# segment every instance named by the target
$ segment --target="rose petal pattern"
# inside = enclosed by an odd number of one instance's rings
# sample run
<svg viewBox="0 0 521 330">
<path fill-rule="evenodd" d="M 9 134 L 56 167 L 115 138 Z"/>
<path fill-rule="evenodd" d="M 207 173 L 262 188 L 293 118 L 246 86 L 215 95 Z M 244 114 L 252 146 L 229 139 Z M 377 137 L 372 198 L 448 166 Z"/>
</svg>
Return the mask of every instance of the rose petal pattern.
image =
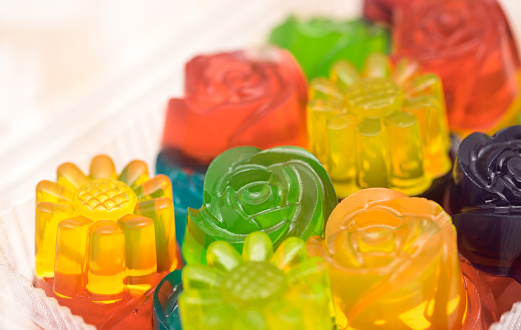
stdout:
<svg viewBox="0 0 521 330">
<path fill-rule="evenodd" d="M 263 49 L 238 51 L 197 56 L 188 62 L 185 69 L 185 98 L 172 98 L 168 105 L 162 147 L 176 149 L 182 157 L 196 160 L 203 165 L 207 165 L 220 153 L 230 148 L 243 145 L 250 145 L 262 148 L 268 148 L 283 145 L 293 145 L 305 147 L 307 143 L 305 113 L 305 104 L 307 100 L 306 80 L 298 64 L 289 52 L 273 47 Z"/>
<path fill-rule="evenodd" d="M 210 165 L 204 183 L 203 205 L 201 209 L 189 209 L 187 226 L 183 248 L 183 254 L 187 262 L 205 262 L 206 250 L 207 246 L 214 241 L 221 240 L 227 241 L 240 252 L 246 236 L 252 232 L 259 231 L 267 233 L 276 247 L 285 237 L 294 236 L 306 239 L 314 235 L 322 235 L 326 219 L 337 203 L 337 198 L 330 180 L 323 167 L 311 153 L 298 147 L 280 147 L 264 150 L 252 147 L 237 147 L 220 154 Z"/>
<path fill-rule="evenodd" d="M 437 203 L 421 198 L 409 197 L 402 193 L 384 188 L 372 188 L 359 191 L 343 200 L 332 212 L 327 224 L 325 238 L 314 236 L 307 241 L 309 254 L 321 257 L 329 264 L 333 293 L 337 306 L 337 311 L 341 311 L 349 322 L 349 329 L 379 329 L 383 325 L 390 329 L 458 329 L 463 324 L 463 329 L 486 329 L 497 317 L 493 310 L 483 312 L 479 298 L 490 299 L 490 294 L 469 282 L 477 276 L 467 269 L 468 275 L 462 273 L 457 251 L 456 233 L 448 215 Z"/>
<path fill-rule="evenodd" d="M 473 133 L 463 140 L 459 148 L 454 170 L 454 186 L 451 192 L 450 204 L 448 208 L 453 212 L 453 221 L 458 231 L 458 242 L 460 252 L 476 266 L 481 269 L 491 273 L 506 276 L 511 276 L 521 283 L 521 246 L 519 238 L 521 234 L 521 223 L 519 219 L 521 212 L 521 126 L 514 126 L 501 130 L 491 137 L 481 133 Z"/>
</svg>

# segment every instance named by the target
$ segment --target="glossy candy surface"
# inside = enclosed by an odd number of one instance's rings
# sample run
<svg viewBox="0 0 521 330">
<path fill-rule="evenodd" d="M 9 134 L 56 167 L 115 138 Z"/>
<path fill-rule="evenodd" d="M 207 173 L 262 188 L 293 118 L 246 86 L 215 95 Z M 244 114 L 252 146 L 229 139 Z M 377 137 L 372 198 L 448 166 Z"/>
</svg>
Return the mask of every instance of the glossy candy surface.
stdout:
<svg viewBox="0 0 521 330">
<path fill-rule="evenodd" d="M 151 289 L 157 273 L 173 271 L 177 266 L 174 214 L 170 179 L 162 175 L 149 179 L 147 165 L 141 161 L 131 161 L 118 176 L 111 158 L 101 155 L 92 159 L 89 174 L 85 175 L 77 166 L 71 163 L 65 163 L 58 168 L 56 182 L 42 181 L 37 185 L 36 194 L 35 238 L 36 242 L 35 272 L 38 277 L 45 279 L 52 278 L 54 293 L 63 298 L 85 297 L 92 302 L 106 304 L 121 300 L 127 292 L 139 296 Z"/>
<path fill-rule="evenodd" d="M 516 123 L 520 105 L 520 86 L 519 79 L 520 59 L 510 26 L 500 5 L 496 0 L 432 0 L 430 1 L 406 1 L 395 8 L 393 24 L 393 46 L 395 54 L 418 61 L 424 70 L 437 74 L 442 79 L 447 103 L 448 119 L 451 130 L 467 132 L 496 130 Z M 398 4 L 403 1 L 390 1 Z"/>
<path fill-rule="evenodd" d="M 337 312 L 337 319 L 340 326 L 350 329 L 460 329 L 484 329 L 497 318 L 492 296 L 478 283 L 474 284 L 472 280 L 477 278 L 475 272 L 462 262 L 462 266 L 471 273 L 462 277 L 456 242 L 456 233 L 449 217 L 437 203 L 421 198 L 409 197 L 399 192 L 382 188 L 374 188 L 360 191 L 343 200 L 331 214 L 326 227 L 325 239 L 316 235 L 307 241 L 309 254 L 322 257 L 329 265 L 333 293 L 338 309 L 343 315 Z M 486 308 L 482 308 L 481 299 L 487 299 Z"/>
<path fill-rule="evenodd" d="M 268 234 L 276 247 L 287 236 L 296 236 L 306 239 L 314 235 L 322 235 L 326 219 L 338 202 L 333 186 L 325 170 L 316 158 L 310 152 L 298 147 L 280 147 L 263 150 L 252 147 L 237 147 L 226 151 L 220 155 L 211 163 L 205 177 L 202 209 L 189 209 L 187 227 L 183 249 L 183 256 L 188 263 L 197 262 L 206 263 L 206 249 L 213 241 L 222 240 L 229 242 L 240 252 L 246 236 L 251 232 L 262 231 Z"/>
<path fill-rule="evenodd" d="M 175 149 L 181 158 L 194 160 L 201 165 L 208 165 L 219 153 L 236 146 L 248 145 L 264 148 L 286 145 L 307 146 L 305 114 L 305 104 L 307 100 L 306 80 L 298 64 L 289 52 L 273 47 L 263 49 L 231 52 L 197 56 L 187 63 L 185 69 L 185 97 L 171 99 L 168 105 L 162 147 Z"/>
<path fill-rule="evenodd" d="M 183 330 L 180 318 L 178 300 L 183 291 L 182 278 L 182 269 L 179 269 L 172 272 L 163 278 L 156 288 L 153 297 L 153 302 L 154 318 L 153 316 L 154 329 L 159 330 Z"/>
<path fill-rule="evenodd" d="M 271 33 L 270 42 L 290 51 L 300 63 L 308 79 L 327 75 L 333 63 L 341 59 L 346 59 L 352 62 L 357 68 L 361 69 L 367 56 L 373 52 L 388 52 L 389 36 L 387 31 L 381 27 L 370 24 L 362 20 L 356 20 L 342 21 L 323 18 L 314 18 L 304 21 L 290 16 L 285 22 L 275 28 Z"/>
<path fill-rule="evenodd" d="M 359 72 L 348 61 L 338 61 L 331 69 L 330 78 L 316 78 L 310 84 L 310 101 L 308 105 L 308 122 L 310 141 L 310 149 L 325 166 L 334 183 L 339 197 L 344 197 L 361 189 L 372 187 L 389 187 L 413 195 L 421 194 L 431 185 L 433 178 L 441 177 L 449 171 L 451 166 L 448 151 L 450 146 L 445 111 L 442 87 L 438 77 L 432 74 L 421 74 L 414 63 L 402 60 L 393 67 L 388 58 L 380 54 L 372 54 L 368 58 L 363 71 Z"/>
<path fill-rule="evenodd" d="M 482 133 L 474 133 L 468 136 L 460 145 L 454 171 L 455 186 L 451 193 L 450 208 L 453 213 L 453 220 L 458 232 L 459 251 L 472 262 L 476 267 L 494 274 L 513 277 L 521 283 L 521 241 L 519 237 L 521 230 L 521 126 L 513 126 L 497 132 L 494 136 L 490 137 Z"/>
<path fill-rule="evenodd" d="M 404 6 L 409 4 L 415 1 L 423 1 L 421 0 L 364 0 L 363 5 L 363 13 L 364 17 L 371 21 L 385 24 L 386 25 L 392 25 L 395 10 L 400 6 Z"/>
<path fill-rule="evenodd" d="M 166 174 L 170 179 L 172 183 L 172 187 L 175 216 L 176 240 L 181 246 L 183 242 L 186 228 L 187 208 L 200 208 L 202 204 L 204 176 L 208 166 L 201 165 L 194 161 L 183 159 L 176 149 L 167 148 L 160 151 L 156 161 L 156 174 Z"/>
<path fill-rule="evenodd" d="M 327 267 L 324 261 L 318 258 L 310 258 L 306 250 L 305 241 L 296 237 L 289 237 L 282 242 L 275 252 L 269 236 L 261 232 L 256 232 L 246 236 L 242 256 L 227 242 L 220 241 L 210 244 L 207 253 L 208 265 L 189 264 L 183 269 L 182 276 L 184 292 L 179 299 L 179 307 L 183 329 L 219 329 L 226 330 L 233 329 L 256 330 L 292 329 L 299 330 L 331 329 L 334 323 L 332 302 Z"/>
</svg>

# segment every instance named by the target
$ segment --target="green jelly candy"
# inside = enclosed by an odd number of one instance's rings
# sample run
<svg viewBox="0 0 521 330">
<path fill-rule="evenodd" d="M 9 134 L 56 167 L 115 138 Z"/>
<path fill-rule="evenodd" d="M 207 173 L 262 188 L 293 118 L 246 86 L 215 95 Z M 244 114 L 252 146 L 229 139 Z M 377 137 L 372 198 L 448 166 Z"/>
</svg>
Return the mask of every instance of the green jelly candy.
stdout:
<svg viewBox="0 0 521 330">
<path fill-rule="evenodd" d="M 367 56 L 373 52 L 389 53 L 389 32 L 383 27 L 369 23 L 361 19 L 342 21 L 338 21 L 322 18 L 313 18 L 307 21 L 302 21 L 290 16 L 285 22 L 272 30 L 269 42 L 289 50 L 300 63 L 308 79 L 328 76 L 331 65 L 341 59 L 347 59 L 361 70 Z"/>
<path fill-rule="evenodd" d="M 260 231 L 266 233 L 276 248 L 285 237 L 296 236 L 305 240 L 314 235 L 323 235 L 326 220 L 337 204 L 337 198 L 331 180 L 318 159 L 303 148 L 286 146 L 263 150 L 253 147 L 239 147 L 228 150 L 216 157 L 209 167 L 204 182 L 203 205 L 201 209 L 188 209 L 187 227 L 183 247 L 183 256 L 188 263 L 206 263 L 206 249 L 213 241 L 227 241 L 239 252 L 241 252 L 247 235 L 253 232 Z"/>
<path fill-rule="evenodd" d="M 188 264 L 183 270 L 182 278 L 184 290 L 179 299 L 179 309 L 184 330 L 212 329 L 217 330 L 265 330 L 269 329 L 300 330 L 331 330 L 334 325 L 334 308 L 326 262 L 319 258 L 310 257 L 307 251 L 305 241 L 296 237 L 290 237 L 284 240 L 275 251 L 268 235 L 262 232 L 255 232 L 245 237 L 244 248 L 241 257 L 228 242 L 218 241 L 211 244 L 207 251 L 208 265 Z"/>
</svg>

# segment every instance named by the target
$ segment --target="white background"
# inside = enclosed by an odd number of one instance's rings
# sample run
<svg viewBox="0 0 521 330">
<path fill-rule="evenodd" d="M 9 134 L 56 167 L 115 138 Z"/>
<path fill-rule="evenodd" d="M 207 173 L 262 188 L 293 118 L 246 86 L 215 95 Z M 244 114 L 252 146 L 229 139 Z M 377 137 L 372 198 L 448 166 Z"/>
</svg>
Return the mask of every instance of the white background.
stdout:
<svg viewBox="0 0 521 330">
<path fill-rule="evenodd" d="M 229 0 L 166 0 L 156 1 L 134 0 L 0 0 L 0 211 L 19 201 L 27 190 L 18 189 L 27 173 L 42 174 L 43 162 L 54 168 L 58 164 L 47 161 L 53 157 L 66 156 L 61 150 L 72 141 L 81 140 L 81 146 L 95 144 L 95 139 L 87 134 L 113 111 L 105 109 L 117 96 L 136 87 L 140 80 L 149 78 L 151 83 L 157 83 L 158 79 L 170 79 L 170 86 L 163 91 L 163 103 L 169 96 L 182 95 L 183 63 L 197 53 L 254 46 L 264 43 L 271 28 L 291 12 L 306 16 L 317 14 L 349 18 L 357 16 L 361 13 L 361 1 L 357 0 L 282 0 L 245 1 Z M 517 34 L 521 36 L 521 0 L 500 0 Z M 228 38 L 218 41 L 218 33 L 228 31 Z M 153 70 L 157 70 L 155 78 L 151 78 Z M 32 181 L 27 182 L 28 187 L 36 183 Z M 13 197 L 15 190 L 22 191 Z"/>
</svg>

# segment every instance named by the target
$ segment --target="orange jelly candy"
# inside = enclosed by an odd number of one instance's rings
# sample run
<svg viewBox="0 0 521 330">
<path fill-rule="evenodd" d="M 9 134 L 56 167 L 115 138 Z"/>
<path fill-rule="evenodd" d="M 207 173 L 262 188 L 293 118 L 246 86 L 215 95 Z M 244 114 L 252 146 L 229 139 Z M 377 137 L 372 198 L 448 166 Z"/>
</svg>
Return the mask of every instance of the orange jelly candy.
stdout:
<svg viewBox="0 0 521 330">
<path fill-rule="evenodd" d="M 118 176 L 112 161 L 109 157 L 101 155 L 92 159 L 89 175 L 85 175 L 75 164 L 65 163 L 58 168 L 56 182 L 42 181 L 36 187 L 35 240 L 36 245 L 35 270 L 39 285 L 50 294 L 56 295 L 62 304 L 70 305 L 73 312 L 81 314 L 89 322 L 99 326 L 111 324 L 96 305 L 103 305 L 110 314 L 116 313 L 119 305 L 132 309 L 132 301 L 146 301 L 160 276 L 175 269 L 178 264 L 171 182 L 166 176 L 161 175 L 149 179 L 147 165 L 141 161 L 131 161 Z"/>
<path fill-rule="evenodd" d="M 323 257 L 329 265 L 333 293 L 337 308 L 337 324 L 344 329 L 460 329 L 485 329 L 498 317 L 492 293 L 478 280 L 478 273 L 466 262 L 460 262 L 457 250 L 456 233 L 449 217 L 437 203 L 421 198 L 412 198 L 394 190 L 382 188 L 371 188 L 354 193 L 342 201 L 330 215 L 325 232 L 325 239 L 315 235 L 306 242 L 310 255 Z"/>
</svg>

